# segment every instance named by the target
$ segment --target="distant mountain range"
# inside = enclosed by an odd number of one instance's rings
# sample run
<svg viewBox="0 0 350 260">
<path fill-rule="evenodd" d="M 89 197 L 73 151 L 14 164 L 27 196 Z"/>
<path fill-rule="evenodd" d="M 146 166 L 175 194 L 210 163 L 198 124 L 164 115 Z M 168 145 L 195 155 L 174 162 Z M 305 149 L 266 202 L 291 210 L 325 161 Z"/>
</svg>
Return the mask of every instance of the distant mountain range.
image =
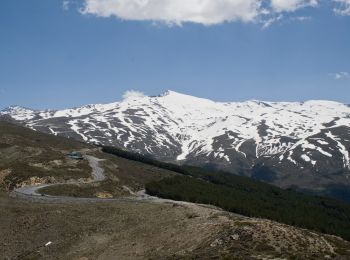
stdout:
<svg viewBox="0 0 350 260">
<path fill-rule="evenodd" d="M 0 118 L 15 121 L 38 131 L 77 139 L 92 143 L 119 147 L 145 154 L 150 154 L 160 160 L 203 166 L 228 171 L 271 183 L 284 188 L 291 188 L 308 192 L 336 197 L 350 201 L 350 106 L 331 101 L 283 102 L 264 102 L 255 100 L 243 102 L 217 102 L 169 91 L 162 95 L 153 97 L 130 97 L 121 102 L 106 104 L 89 105 L 74 109 L 38 111 L 16 106 L 10 107 L 0 112 Z"/>
</svg>

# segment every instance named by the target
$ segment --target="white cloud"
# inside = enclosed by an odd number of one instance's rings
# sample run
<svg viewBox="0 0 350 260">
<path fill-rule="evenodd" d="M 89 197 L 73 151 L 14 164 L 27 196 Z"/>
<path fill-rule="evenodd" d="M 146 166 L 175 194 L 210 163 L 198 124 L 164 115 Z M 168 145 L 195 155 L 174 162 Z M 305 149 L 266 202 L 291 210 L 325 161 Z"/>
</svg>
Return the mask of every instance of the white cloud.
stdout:
<svg viewBox="0 0 350 260">
<path fill-rule="evenodd" d="M 131 90 L 129 90 L 125 92 L 122 97 L 123 97 L 123 100 L 132 99 L 137 99 L 145 97 L 144 93 L 143 93 L 139 91 Z"/>
<path fill-rule="evenodd" d="M 261 20 L 262 25 L 262 29 L 266 29 L 270 27 L 274 24 L 276 23 L 289 22 L 303 22 L 308 21 L 312 19 L 310 16 L 296 16 L 286 17 L 282 14 L 280 13 L 273 16 L 271 16 Z"/>
<path fill-rule="evenodd" d="M 63 0 L 62 6 L 64 10 L 68 10 L 69 8 L 69 4 L 70 4 L 69 0 Z"/>
<path fill-rule="evenodd" d="M 335 80 L 348 79 L 350 78 L 350 73 L 348 72 L 340 72 L 331 74 L 334 78 Z"/>
<path fill-rule="evenodd" d="M 279 12 L 293 12 L 297 10 L 298 9 L 303 8 L 308 6 L 315 7 L 318 5 L 318 0 L 271 0 L 271 6 L 274 11 Z"/>
<path fill-rule="evenodd" d="M 302 21 L 309 20 L 310 16 L 299 16 L 297 12 L 304 8 L 309 7 L 315 8 L 326 1 L 321 0 L 82 0 L 82 5 L 79 11 L 85 15 L 92 15 L 100 17 L 115 17 L 124 20 L 160 22 L 169 25 L 181 25 L 184 23 L 195 23 L 209 26 L 229 22 L 253 22 L 258 24 L 262 24 L 262 28 L 267 28 L 273 24 L 285 19 L 292 21 Z M 350 0 L 331 0 L 334 6 L 334 12 L 341 15 L 350 15 Z M 68 10 L 71 0 L 63 0 L 63 7 Z"/>
<path fill-rule="evenodd" d="M 347 16 L 345 15 L 350 15 L 350 0 L 334 0 L 332 1 L 338 3 L 338 5 L 337 7 L 333 9 L 336 14 L 342 15 Z"/>
<path fill-rule="evenodd" d="M 84 6 L 80 11 L 84 14 L 92 14 L 97 16 L 106 17 L 114 16 L 126 20 L 145 20 L 158 21 L 170 24 L 181 24 L 187 22 L 209 25 L 219 24 L 225 22 L 238 21 L 249 22 L 254 21 L 259 14 L 262 0 L 85 0 Z"/>
</svg>

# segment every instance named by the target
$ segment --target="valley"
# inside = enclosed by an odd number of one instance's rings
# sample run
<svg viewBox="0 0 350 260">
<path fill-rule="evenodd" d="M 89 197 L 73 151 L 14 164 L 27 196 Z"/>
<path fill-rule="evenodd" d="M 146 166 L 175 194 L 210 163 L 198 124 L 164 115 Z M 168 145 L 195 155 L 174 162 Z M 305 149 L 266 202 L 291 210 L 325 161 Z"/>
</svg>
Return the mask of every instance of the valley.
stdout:
<svg viewBox="0 0 350 260">
<path fill-rule="evenodd" d="M 54 0 L 0 0 L 0 260 L 350 260 L 350 0 Z"/>
<path fill-rule="evenodd" d="M 350 243 L 338 236 L 323 234 L 261 218 L 248 217 L 208 205 L 149 197 L 141 192 L 148 184 L 181 176 L 178 166 L 156 161 L 146 158 L 120 151 L 121 156 L 105 153 L 95 146 L 70 139 L 43 134 L 11 123 L 0 122 L 1 139 L 0 144 L 1 161 L 0 166 L 1 177 L 0 208 L 0 227 L 1 231 L 0 244 L 1 257 L 5 259 L 123 259 L 233 259 L 290 259 L 290 257 L 305 259 L 325 259 L 330 257 L 336 259 L 347 259 L 350 255 Z M 54 195 L 34 196 L 16 196 L 16 189 L 24 189 L 33 185 L 48 185 L 42 193 Z M 75 161 L 66 156 L 70 150 L 80 151 L 91 160 Z M 98 182 L 94 182 L 93 173 L 100 172 Z M 60 167 L 68 169 L 64 174 L 60 171 Z M 248 180 L 246 188 L 252 187 Z M 22 172 L 23 167 L 30 170 Z"/>
<path fill-rule="evenodd" d="M 349 162 L 350 138 L 350 106 L 331 101 L 281 102 L 264 102 L 255 100 L 243 102 L 216 102 L 171 91 L 158 96 L 130 98 L 114 103 L 89 105 L 74 109 L 38 111 L 19 107 L 11 107 L 0 112 L 0 117 L 15 122 L 44 133 L 67 137 L 93 144 L 112 146 L 152 156 L 159 160 L 180 164 L 187 164 L 217 170 L 221 170 L 271 183 L 283 188 L 290 188 L 309 193 L 334 197 L 350 202 L 350 166 Z"/>
</svg>

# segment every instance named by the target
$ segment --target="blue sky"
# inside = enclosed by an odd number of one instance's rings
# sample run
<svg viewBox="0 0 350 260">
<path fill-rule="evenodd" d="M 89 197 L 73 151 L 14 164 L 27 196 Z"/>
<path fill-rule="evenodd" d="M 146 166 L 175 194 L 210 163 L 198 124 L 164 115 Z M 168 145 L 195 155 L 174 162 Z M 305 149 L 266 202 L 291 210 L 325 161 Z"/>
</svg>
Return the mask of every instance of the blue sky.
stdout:
<svg viewBox="0 0 350 260">
<path fill-rule="evenodd" d="M 50 0 L 1 0 L 0 8 L 0 109 L 15 104 L 38 109 L 74 107 L 90 103 L 103 103 L 121 100 L 124 92 L 131 89 L 142 91 L 149 96 L 159 94 L 168 89 L 220 101 L 240 101 L 251 99 L 278 101 L 302 101 L 312 99 L 324 99 L 350 103 L 350 0 L 333 1 L 275 0 L 268 1 L 250 0 L 251 5 L 247 6 L 240 0 L 221 0 L 221 6 L 210 5 L 208 11 L 205 6 L 198 11 L 197 0 L 191 0 L 192 6 L 172 6 L 184 0 L 172 0 L 171 11 L 167 12 L 166 0 L 164 6 L 159 6 L 156 0 L 128 0 L 138 5 L 121 9 L 124 0 L 77 0 L 72 1 Z M 260 2 L 260 6 L 253 5 Z"/>
</svg>

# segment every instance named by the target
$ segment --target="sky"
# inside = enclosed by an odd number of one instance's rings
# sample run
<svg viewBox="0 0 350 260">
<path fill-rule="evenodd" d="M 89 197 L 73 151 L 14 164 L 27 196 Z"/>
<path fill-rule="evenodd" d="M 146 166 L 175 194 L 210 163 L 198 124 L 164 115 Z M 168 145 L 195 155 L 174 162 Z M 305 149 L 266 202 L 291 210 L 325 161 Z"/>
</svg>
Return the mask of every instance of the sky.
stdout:
<svg viewBox="0 0 350 260">
<path fill-rule="evenodd" d="M 136 90 L 148 95 L 158 95 L 169 89 L 178 92 L 219 101 L 242 101 L 254 99 L 269 101 L 300 101 L 320 99 L 350 103 L 350 0 L 64 0 L 0 0 L 0 110 L 12 104 L 37 109 L 77 107 L 85 104 L 114 102 L 122 99 L 127 90 Z"/>
</svg>

